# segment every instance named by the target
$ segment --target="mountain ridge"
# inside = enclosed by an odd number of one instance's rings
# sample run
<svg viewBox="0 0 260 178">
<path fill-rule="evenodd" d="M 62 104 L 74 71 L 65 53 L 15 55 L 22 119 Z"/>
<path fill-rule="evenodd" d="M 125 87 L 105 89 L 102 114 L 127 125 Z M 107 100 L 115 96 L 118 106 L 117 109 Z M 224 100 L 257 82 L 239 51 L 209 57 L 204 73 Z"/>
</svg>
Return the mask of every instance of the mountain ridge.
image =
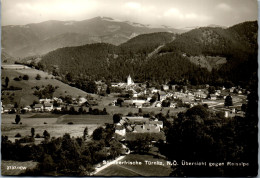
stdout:
<svg viewBox="0 0 260 178">
<path fill-rule="evenodd" d="M 139 35 L 118 46 L 102 43 L 84 45 L 84 46 L 61 48 L 44 55 L 39 63 L 46 70 L 53 73 L 53 66 L 59 66 L 57 71 L 63 79 L 69 72 L 78 79 L 90 78 L 94 80 L 101 80 L 124 81 L 125 77 L 131 74 L 135 81 L 143 82 L 146 81 L 156 81 L 163 83 L 171 81 L 179 82 L 189 81 L 193 84 L 217 83 L 223 86 L 226 81 L 231 81 L 238 84 L 244 85 L 256 70 L 257 64 L 257 22 L 245 22 L 231 27 L 227 29 L 207 27 L 204 27 L 181 34 L 175 34 L 164 32 Z"/>
<path fill-rule="evenodd" d="M 95 18 L 78 21 L 64 21 L 52 20 L 39 23 L 35 23 L 24 25 L 10 25 L 2 27 L 2 45 L 5 52 L 12 56 L 17 57 L 25 57 L 35 55 L 41 55 L 51 51 L 62 47 L 71 46 L 76 46 L 85 44 L 98 43 L 102 42 L 109 43 L 116 45 L 119 45 L 136 36 L 140 34 L 152 33 L 157 32 L 166 32 L 179 33 L 183 31 L 172 28 L 151 28 L 145 25 L 141 26 L 139 23 L 134 25 L 134 23 L 112 20 L 107 17 L 104 18 L 100 17 L 95 17 Z M 74 34 L 74 38 L 66 36 L 70 34 Z"/>
</svg>

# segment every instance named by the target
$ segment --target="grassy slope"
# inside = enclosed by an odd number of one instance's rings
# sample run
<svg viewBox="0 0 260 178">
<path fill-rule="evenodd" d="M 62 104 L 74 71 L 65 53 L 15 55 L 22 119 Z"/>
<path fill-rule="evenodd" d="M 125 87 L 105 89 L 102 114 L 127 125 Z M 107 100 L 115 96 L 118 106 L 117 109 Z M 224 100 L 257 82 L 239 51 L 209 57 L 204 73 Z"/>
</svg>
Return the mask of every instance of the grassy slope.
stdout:
<svg viewBox="0 0 260 178">
<path fill-rule="evenodd" d="M 72 136 L 77 137 L 81 137 L 86 126 L 88 128 L 90 136 L 94 130 L 105 123 L 112 123 L 112 117 L 108 115 L 103 116 L 83 115 L 63 115 L 65 116 L 55 115 L 49 116 L 44 113 L 40 113 L 34 114 L 30 113 L 30 114 L 21 115 L 21 120 L 22 124 L 12 124 L 15 118 L 15 114 L 1 114 L 1 129 L 2 135 L 8 136 L 11 141 L 13 141 L 18 138 L 13 137 L 19 132 L 22 136 L 31 135 L 31 127 L 35 128 L 35 134 L 43 134 L 44 130 L 46 130 L 50 133 L 51 137 L 58 137 L 62 136 L 66 133 L 68 133 Z M 42 140 L 41 138 L 36 140 L 36 144 L 41 142 Z M 73 122 L 73 125 L 68 125 L 67 122 Z"/>
<path fill-rule="evenodd" d="M 33 93 L 35 89 L 32 89 L 32 87 L 37 86 L 41 87 L 42 85 L 46 86 L 46 85 L 50 84 L 54 86 L 58 86 L 59 88 L 55 91 L 54 96 L 58 97 L 61 96 L 70 95 L 73 97 L 83 96 L 83 97 L 87 95 L 87 93 L 83 91 L 63 83 L 55 79 L 51 79 L 53 76 L 46 73 L 45 72 L 34 69 L 27 69 L 15 70 L 9 69 L 6 69 L 2 70 L 2 84 L 4 84 L 4 79 L 7 75 L 8 76 L 10 81 L 9 86 L 21 87 L 23 89 L 18 91 L 12 92 L 8 92 L 9 94 L 14 93 L 15 93 L 14 100 L 13 104 L 15 102 L 21 103 L 21 106 L 24 106 L 32 104 L 34 100 L 38 100 L 38 97 L 34 96 Z M 25 75 L 26 73 L 29 77 L 28 81 L 23 80 L 21 81 L 14 81 L 13 78 L 16 77 Z M 3 99 L 4 97 L 3 104 L 11 103 L 7 98 L 6 92 L 5 91 L 2 95 Z M 35 78 L 38 73 L 42 76 L 41 80 L 36 80 Z M 49 77 L 46 80 L 45 77 Z"/>
</svg>

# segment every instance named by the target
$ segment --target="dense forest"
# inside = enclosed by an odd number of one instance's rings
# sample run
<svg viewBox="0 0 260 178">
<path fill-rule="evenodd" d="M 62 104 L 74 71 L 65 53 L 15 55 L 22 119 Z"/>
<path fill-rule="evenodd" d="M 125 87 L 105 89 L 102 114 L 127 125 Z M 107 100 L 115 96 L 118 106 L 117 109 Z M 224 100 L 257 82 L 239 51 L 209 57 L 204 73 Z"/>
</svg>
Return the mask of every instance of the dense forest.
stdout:
<svg viewBox="0 0 260 178">
<path fill-rule="evenodd" d="M 67 74 L 72 75 L 72 81 L 83 80 L 99 80 L 117 82 L 124 81 L 129 74 L 133 77 L 135 82 L 153 81 L 159 83 L 177 83 L 185 85 L 211 84 L 217 86 L 223 86 L 238 85 L 247 88 L 249 79 L 256 75 L 257 69 L 257 21 L 252 22 L 247 22 L 236 25 L 226 29 L 207 27 L 198 28 L 182 34 L 178 35 L 166 32 L 140 35 L 123 44 L 116 46 L 109 44 L 101 43 L 85 45 L 83 46 L 62 48 L 51 52 L 43 56 L 41 60 L 37 65 L 42 69 L 59 76 L 64 80 Z M 227 61 L 226 63 L 210 71 L 200 66 L 190 62 L 189 58 L 193 56 L 218 56 L 225 57 Z"/>
</svg>

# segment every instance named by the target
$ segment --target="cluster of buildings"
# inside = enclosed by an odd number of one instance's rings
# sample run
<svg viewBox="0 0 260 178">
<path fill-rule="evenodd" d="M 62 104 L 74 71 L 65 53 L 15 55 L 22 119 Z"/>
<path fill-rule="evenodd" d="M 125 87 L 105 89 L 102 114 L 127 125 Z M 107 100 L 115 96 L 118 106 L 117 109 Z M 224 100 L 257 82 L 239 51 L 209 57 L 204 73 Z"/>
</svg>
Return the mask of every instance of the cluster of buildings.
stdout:
<svg viewBox="0 0 260 178">
<path fill-rule="evenodd" d="M 23 112 L 50 112 L 54 110 L 61 111 L 63 107 L 66 107 L 67 103 L 65 102 L 60 98 L 55 97 L 51 99 L 47 98 L 43 99 L 39 99 L 38 103 L 30 106 L 30 104 L 24 107 L 20 109 L 25 111 Z M 81 106 L 82 104 L 91 105 L 93 104 L 94 106 L 94 102 L 90 101 L 83 97 L 78 97 L 80 98 L 72 98 L 72 105 L 75 106 Z M 1 113 L 5 113 L 16 112 L 18 108 L 15 108 L 14 104 L 10 104 L 4 105 L 1 104 L 2 107 L 1 112 Z"/>
<path fill-rule="evenodd" d="M 131 117 L 125 116 L 124 118 L 123 116 L 119 122 L 115 124 L 115 133 L 121 136 L 125 137 L 130 133 L 158 133 L 162 132 L 163 124 L 163 122 L 156 119 L 152 120 L 148 118 L 140 117 Z"/>
<path fill-rule="evenodd" d="M 162 107 L 162 101 L 167 100 L 171 101 L 169 107 L 175 108 L 178 104 L 173 100 L 181 100 L 183 104 L 187 104 L 191 106 L 191 107 L 198 104 L 198 102 L 202 102 L 204 100 L 213 100 L 211 101 L 217 100 L 217 99 L 222 97 L 223 100 L 222 92 L 221 90 L 217 90 L 212 94 L 208 94 L 208 93 L 207 89 L 189 90 L 188 91 L 186 86 L 184 86 L 180 91 L 176 91 L 176 85 L 171 85 L 171 87 L 168 85 L 162 85 L 161 89 L 157 89 L 154 87 L 146 88 L 146 85 L 142 84 L 135 84 L 132 79 L 130 75 L 129 75 L 127 79 L 127 83 L 121 83 L 113 84 L 112 87 L 119 87 L 125 91 L 128 92 L 130 91 L 132 93 L 132 97 L 129 99 L 124 99 L 124 102 L 120 105 L 123 106 L 127 106 L 125 107 L 131 106 L 140 108 L 145 107 Z M 112 107 L 116 105 L 117 100 L 115 100 L 111 103 Z M 156 101 L 151 102 L 152 97 L 153 97 L 156 96 Z"/>
</svg>

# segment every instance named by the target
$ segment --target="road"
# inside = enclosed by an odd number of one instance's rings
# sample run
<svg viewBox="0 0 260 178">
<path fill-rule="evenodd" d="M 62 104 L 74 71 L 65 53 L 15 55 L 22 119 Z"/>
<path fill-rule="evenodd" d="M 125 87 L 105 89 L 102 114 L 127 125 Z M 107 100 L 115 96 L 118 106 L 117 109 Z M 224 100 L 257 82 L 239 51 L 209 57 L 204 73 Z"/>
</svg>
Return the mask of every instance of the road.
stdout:
<svg viewBox="0 0 260 178">
<path fill-rule="evenodd" d="M 120 156 L 116 159 L 110 162 L 109 162 L 101 167 L 97 168 L 95 168 L 95 171 L 90 175 L 94 175 L 106 168 L 113 164 L 115 164 L 115 162 L 117 162 L 123 159 L 126 155 L 122 155 L 124 156 Z"/>
</svg>

